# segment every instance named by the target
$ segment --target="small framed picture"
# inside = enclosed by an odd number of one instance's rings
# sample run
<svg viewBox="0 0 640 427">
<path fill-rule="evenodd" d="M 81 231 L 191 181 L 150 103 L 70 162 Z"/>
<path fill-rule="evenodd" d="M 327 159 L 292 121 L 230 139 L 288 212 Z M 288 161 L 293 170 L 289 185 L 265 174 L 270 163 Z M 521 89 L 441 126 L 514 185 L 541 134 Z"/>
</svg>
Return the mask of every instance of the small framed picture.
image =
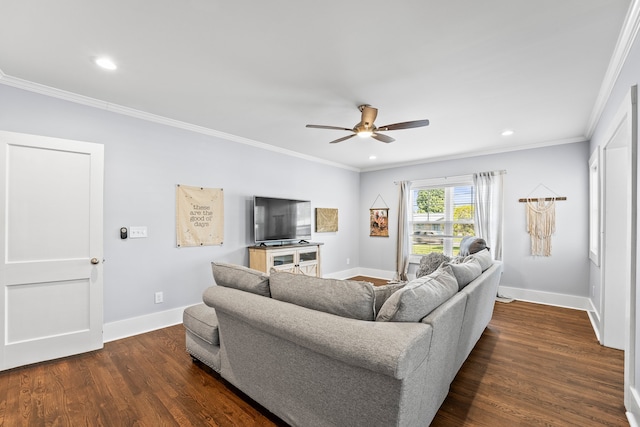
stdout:
<svg viewBox="0 0 640 427">
<path fill-rule="evenodd" d="M 375 208 L 370 210 L 370 236 L 375 237 L 389 237 L 388 224 L 388 208 Z"/>
</svg>

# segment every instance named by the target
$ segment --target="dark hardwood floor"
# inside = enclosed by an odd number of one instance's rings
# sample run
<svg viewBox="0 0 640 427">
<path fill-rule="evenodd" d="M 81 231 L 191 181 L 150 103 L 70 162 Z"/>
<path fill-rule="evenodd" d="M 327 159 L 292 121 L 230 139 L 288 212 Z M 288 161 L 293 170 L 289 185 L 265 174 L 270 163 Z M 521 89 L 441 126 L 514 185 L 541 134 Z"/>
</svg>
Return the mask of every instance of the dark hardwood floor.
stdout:
<svg viewBox="0 0 640 427">
<path fill-rule="evenodd" d="M 183 326 L 178 325 L 106 344 L 103 350 L 15 369 L 0 373 L 0 426 L 279 426 L 284 424 L 201 364 L 192 362 L 185 350 Z M 496 303 L 494 318 L 454 381 L 449 394 L 431 425 L 438 426 L 627 426 L 623 404 L 623 352 L 599 346 L 585 312 L 520 302 L 508 304 Z"/>
</svg>

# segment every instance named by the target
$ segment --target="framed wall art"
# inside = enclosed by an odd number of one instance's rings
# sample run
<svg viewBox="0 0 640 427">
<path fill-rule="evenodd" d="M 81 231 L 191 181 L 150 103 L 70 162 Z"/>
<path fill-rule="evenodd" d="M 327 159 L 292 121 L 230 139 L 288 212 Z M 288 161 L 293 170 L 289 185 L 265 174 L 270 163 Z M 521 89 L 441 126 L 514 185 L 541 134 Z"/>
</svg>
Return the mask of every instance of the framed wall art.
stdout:
<svg viewBox="0 0 640 427">
<path fill-rule="evenodd" d="M 316 232 L 338 232 L 338 209 L 326 208 L 316 208 L 315 212 L 316 226 Z"/>
<path fill-rule="evenodd" d="M 388 208 L 371 208 L 370 211 L 370 236 L 375 237 L 389 237 L 388 222 Z"/>
<path fill-rule="evenodd" d="M 222 188 L 217 189 L 176 185 L 176 209 L 177 247 L 198 246 L 219 245 L 223 244 L 224 219 L 223 192 Z"/>
</svg>

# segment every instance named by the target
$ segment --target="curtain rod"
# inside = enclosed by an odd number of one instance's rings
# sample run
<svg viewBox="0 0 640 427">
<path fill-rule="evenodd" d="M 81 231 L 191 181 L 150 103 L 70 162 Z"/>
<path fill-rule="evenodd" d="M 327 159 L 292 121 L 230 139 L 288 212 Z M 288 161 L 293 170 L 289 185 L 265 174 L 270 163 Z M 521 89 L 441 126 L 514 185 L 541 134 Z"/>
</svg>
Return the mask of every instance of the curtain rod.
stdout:
<svg viewBox="0 0 640 427">
<path fill-rule="evenodd" d="M 415 181 L 419 181 L 429 179 L 448 179 L 459 178 L 468 175 L 473 175 L 473 173 L 471 174 L 460 175 L 452 176 L 439 177 L 429 178 L 423 178 L 419 179 L 409 180 L 407 180 L 411 182 Z M 507 173 L 507 171 L 505 170 L 495 170 L 497 171 L 479 172 L 482 173 L 491 173 L 497 175 L 502 175 Z M 394 181 L 394 184 L 397 185 L 402 181 Z"/>
</svg>

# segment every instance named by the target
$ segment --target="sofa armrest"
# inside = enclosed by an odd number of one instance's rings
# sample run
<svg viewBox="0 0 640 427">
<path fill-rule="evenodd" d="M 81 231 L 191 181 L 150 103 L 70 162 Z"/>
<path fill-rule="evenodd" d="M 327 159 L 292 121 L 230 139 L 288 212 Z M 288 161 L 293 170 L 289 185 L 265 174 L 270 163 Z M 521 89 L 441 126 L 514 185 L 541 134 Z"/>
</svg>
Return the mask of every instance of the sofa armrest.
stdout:
<svg viewBox="0 0 640 427">
<path fill-rule="evenodd" d="M 431 325 L 421 323 L 383 322 L 364 321 L 346 318 L 229 288 L 213 286 L 204 291 L 203 299 L 206 304 L 215 308 L 219 315 L 221 340 L 224 340 L 224 327 L 222 314 L 226 314 L 232 318 L 246 323 L 264 332 L 295 343 L 316 352 L 350 365 L 364 368 L 400 379 L 405 378 L 426 360 L 428 356 L 432 334 Z"/>
</svg>

